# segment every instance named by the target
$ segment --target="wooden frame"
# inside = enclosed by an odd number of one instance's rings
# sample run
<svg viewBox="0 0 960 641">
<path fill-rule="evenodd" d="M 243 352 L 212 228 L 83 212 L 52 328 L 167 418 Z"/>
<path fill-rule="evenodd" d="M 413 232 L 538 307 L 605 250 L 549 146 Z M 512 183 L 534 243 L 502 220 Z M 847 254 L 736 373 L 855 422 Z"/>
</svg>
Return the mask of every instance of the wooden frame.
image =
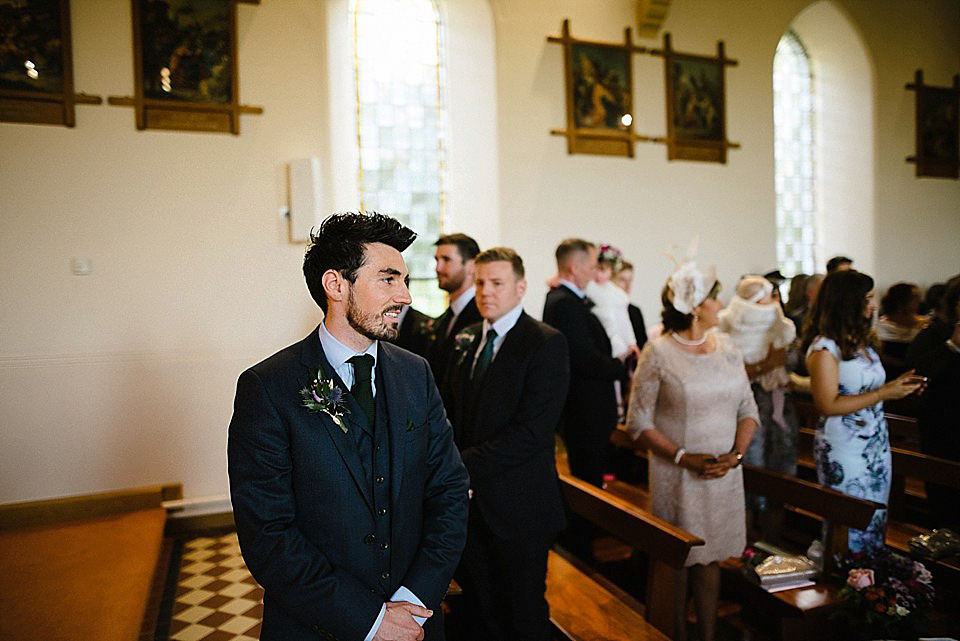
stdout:
<svg viewBox="0 0 960 641">
<path fill-rule="evenodd" d="M 0 60 L 0 121 L 35 124 L 50 124 L 75 127 L 75 104 L 102 104 L 102 98 L 74 92 L 72 58 L 71 29 L 69 0 L 0 0 L 0 24 L 3 24 L 8 46 L 14 50 Z"/>
<path fill-rule="evenodd" d="M 716 57 L 677 52 L 672 49 L 670 34 L 665 32 L 663 50 L 650 50 L 651 55 L 664 56 L 666 90 L 667 138 L 656 140 L 668 144 L 668 159 L 691 160 L 726 163 L 728 148 L 739 148 L 739 144 L 727 141 L 725 87 L 725 67 L 738 64 L 736 60 L 726 58 L 723 41 L 718 41 Z"/>
<path fill-rule="evenodd" d="M 915 123 L 915 155 L 906 157 L 906 161 L 916 163 L 916 176 L 936 177 L 957 179 L 960 166 L 960 135 L 958 135 L 958 110 L 960 106 L 960 75 L 953 76 L 953 87 L 935 87 L 924 84 L 922 70 L 917 69 L 914 82 L 906 85 L 907 89 L 916 91 Z"/>
<path fill-rule="evenodd" d="M 110 104 L 135 107 L 137 129 L 156 129 L 239 133 L 239 113 L 261 114 L 263 109 L 239 104 L 236 17 L 236 0 L 131 0 L 133 24 L 135 97 L 109 97 Z"/>
<path fill-rule="evenodd" d="M 550 134 L 566 136 L 568 144 L 568 154 L 585 153 L 634 157 L 634 142 L 651 138 L 634 134 L 632 76 L 632 54 L 645 52 L 646 48 L 632 45 L 631 28 L 625 29 L 624 44 L 606 43 L 575 39 L 570 34 L 569 19 L 564 19 L 561 37 L 548 36 L 548 42 L 563 44 L 566 103 L 566 129 L 553 129 Z"/>
</svg>

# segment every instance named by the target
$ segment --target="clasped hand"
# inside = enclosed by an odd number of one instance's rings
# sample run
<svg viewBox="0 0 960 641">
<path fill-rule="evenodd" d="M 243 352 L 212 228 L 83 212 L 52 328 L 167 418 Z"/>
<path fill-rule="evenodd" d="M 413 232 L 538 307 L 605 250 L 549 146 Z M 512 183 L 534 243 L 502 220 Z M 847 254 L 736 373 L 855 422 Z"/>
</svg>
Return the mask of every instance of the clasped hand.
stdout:
<svg viewBox="0 0 960 641">
<path fill-rule="evenodd" d="M 709 454 L 701 454 L 689 453 L 685 454 L 681 462 L 683 466 L 697 473 L 701 478 L 708 479 L 722 478 L 728 471 L 736 466 L 738 461 L 736 455 L 732 452 L 716 456 Z"/>
<path fill-rule="evenodd" d="M 373 638 L 374 641 L 421 641 L 424 637 L 423 629 L 413 618 L 413 616 L 428 618 L 432 616 L 433 611 L 406 601 L 386 602 L 386 611 L 379 627 Z"/>
</svg>

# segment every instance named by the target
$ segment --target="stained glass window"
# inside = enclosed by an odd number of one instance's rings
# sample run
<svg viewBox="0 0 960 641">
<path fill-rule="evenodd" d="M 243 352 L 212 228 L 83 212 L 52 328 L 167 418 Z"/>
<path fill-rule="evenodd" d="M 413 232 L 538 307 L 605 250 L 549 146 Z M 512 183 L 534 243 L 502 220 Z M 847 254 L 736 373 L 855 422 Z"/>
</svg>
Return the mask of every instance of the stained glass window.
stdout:
<svg viewBox="0 0 960 641">
<path fill-rule="evenodd" d="M 802 273 L 815 273 L 816 257 L 815 218 L 816 213 L 813 120 L 814 116 L 811 66 L 807 52 L 795 32 L 790 30 L 781 38 L 776 51 L 773 68 L 777 258 L 779 269 L 787 277 Z"/>
<path fill-rule="evenodd" d="M 418 233 L 418 240 L 404 254 L 410 273 L 414 305 L 426 313 L 437 315 L 445 307 L 443 292 L 436 287 L 433 243 L 443 230 L 445 153 L 444 110 L 443 28 L 435 0 L 352 0 L 359 161 L 358 178 L 361 206 L 368 211 L 376 211 L 396 217 Z"/>
</svg>

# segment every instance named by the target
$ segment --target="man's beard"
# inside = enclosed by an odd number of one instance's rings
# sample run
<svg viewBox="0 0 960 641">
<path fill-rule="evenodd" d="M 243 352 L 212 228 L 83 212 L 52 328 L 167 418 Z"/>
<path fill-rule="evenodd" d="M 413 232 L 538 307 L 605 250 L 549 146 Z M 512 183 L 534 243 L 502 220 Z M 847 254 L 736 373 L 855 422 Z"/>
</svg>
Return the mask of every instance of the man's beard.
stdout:
<svg viewBox="0 0 960 641">
<path fill-rule="evenodd" d="M 465 280 L 465 274 L 462 270 L 460 273 L 449 276 L 445 282 L 439 284 L 440 289 L 449 293 L 459 290 Z"/>
<path fill-rule="evenodd" d="M 356 304 L 351 290 L 348 294 L 347 319 L 350 326 L 359 333 L 372 340 L 386 340 L 391 341 L 397 338 L 399 331 L 399 322 L 393 327 L 388 326 L 384 321 L 383 312 L 394 309 L 399 312 L 401 310 L 401 306 L 391 306 L 386 308 L 379 314 L 371 314 L 363 312 Z"/>
</svg>

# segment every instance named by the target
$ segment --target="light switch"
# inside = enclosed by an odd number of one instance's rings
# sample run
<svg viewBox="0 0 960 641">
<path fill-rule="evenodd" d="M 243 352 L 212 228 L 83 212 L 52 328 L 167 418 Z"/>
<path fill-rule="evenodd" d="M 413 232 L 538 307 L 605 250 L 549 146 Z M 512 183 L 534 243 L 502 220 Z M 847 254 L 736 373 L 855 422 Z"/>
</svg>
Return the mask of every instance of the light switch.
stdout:
<svg viewBox="0 0 960 641">
<path fill-rule="evenodd" d="M 85 276 L 90 274 L 92 270 L 92 263 L 90 258 L 83 258 L 73 257 L 70 262 L 71 270 L 73 275 L 81 276 Z"/>
</svg>

